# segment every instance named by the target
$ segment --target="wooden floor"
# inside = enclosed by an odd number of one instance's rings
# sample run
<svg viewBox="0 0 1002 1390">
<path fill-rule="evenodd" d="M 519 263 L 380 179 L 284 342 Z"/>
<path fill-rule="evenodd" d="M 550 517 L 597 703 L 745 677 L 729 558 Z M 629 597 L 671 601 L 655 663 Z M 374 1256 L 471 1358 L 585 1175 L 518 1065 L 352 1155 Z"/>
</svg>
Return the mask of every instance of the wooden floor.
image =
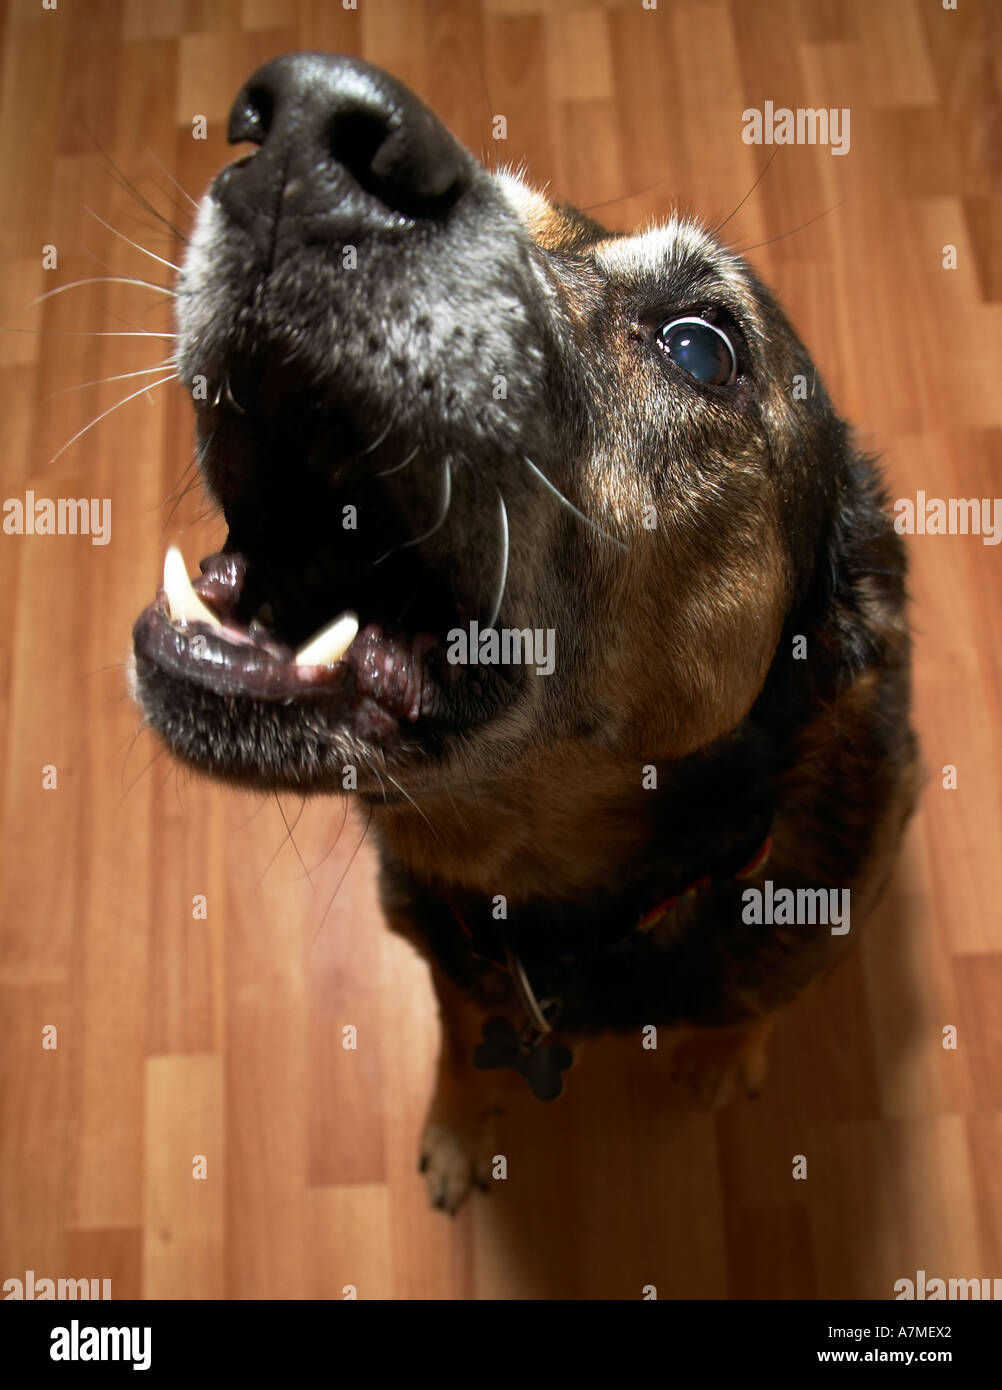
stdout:
<svg viewBox="0 0 1002 1390">
<path fill-rule="evenodd" d="M 707 1117 L 655 1085 L 636 1046 L 590 1046 L 556 1107 L 527 1103 L 506 1132 L 511 1176 L 452 1220 L 427 1210 L 415 1152 L 438 1039 L 425 967 L 379 924 L 362 824 L 336 804 L 244 798 L 179 775 L 139 726 L 123 684 L 132 621 L 155 589 L 167 542 L 180 539 L 191 569 L 224 535 L 195 491 L 173 506 L 191 456 L 192 414 L 179 386 L 155 386 L 59 452 L 95 416 L 158 375 L 72 388 L 162 361 L 167 340 L 86 334 L 169 330 L 168 298 L 131 285 L 89 284 L 30 307 L 42 292 L 96 274 L 169 281 L 169 273 L 103 224 L 173 262 L 181 243 L 119 185 L 105 152 L 159 212 L 187 226 L 190 203 L 225 159 L 226 109 L 245 75 L 274 53 L 311 46 L 357 53 L 405 78 L 476 152 L 492 149 L 491 111 L 509 117 L 501 160 L 526 161 L 534 180 L 624 228 L 683 204 L 719 218 L 745 197 L 771 152 L 740 141 L 742 110 L 764 104 L 851 108 L 851 153 L 785 146 L 727 227 L 787 304 L 842 409 L 885 460 L 893 496 L 992 497 L 1002 493 L 1001 12 L 991 0 L 962 0 L 956 12 L 916 0 L 662 0 L 659 6 L 507 0 L 360 0 L 355 13 L 330 0 L 76 0 L 45 11 L 40 0 L 5 0 L 0 139 L 0 380 L 2 496 L 111 497 L 112 539 L 0 535 L 3 884 L 0 923 L 0 1277 L 110 1276 L 115 1297 L 339 1298 L 348 1284 L 363 1298 L 568 1297 L 754 1298 L 891 1297 L 897 1278 L 1002 1276 L 1002 1064 L 1001 549 L 969 536 L 917 536 L 910 542 L 917 646 L 916 705 L 929 779 L 896 881 L 857 954 L 780 1026 L 766 1095 Z M 346 1024 L 358 1028 L 358 1051 L 341 1049 Z M 807 1180 L 791 1178 L 796 1154 L 807 1156 Z"/>
</svg>

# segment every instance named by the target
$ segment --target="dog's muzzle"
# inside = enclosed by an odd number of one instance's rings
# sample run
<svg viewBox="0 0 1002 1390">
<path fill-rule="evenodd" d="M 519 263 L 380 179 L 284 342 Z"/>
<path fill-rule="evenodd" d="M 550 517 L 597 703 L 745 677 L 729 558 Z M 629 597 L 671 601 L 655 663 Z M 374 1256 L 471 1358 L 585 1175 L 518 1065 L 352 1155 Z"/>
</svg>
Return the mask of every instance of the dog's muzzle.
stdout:
<svg viewBox="0 0 1002 1390">
<path fill-rule="evenodd" d="M 222 171 L 202 201 L 177 288 L 178 368 L 195 405 L 201 474 L 229 524 L 226 543 L 192 588 L 176 555 L 168 561 L 165 586 L 136 624 L 137 690 L 151 720 L 179 753 L 191 752 L 186 709 L 196 689 L 199 722 L 210 725 L 211 771 L 225 771 L 221 732 L 237 698 L 284 707 L 304 701 L 313 727 L 342 727 L 358 739 L 384 741 L 424 723 L 463 728 L 489 718 L 509 699 L 520 673 L 448 670 L 441 654 L 446 632 L 471 620 L 498 620 L 500 600 L 517 606 L 519 577 L 507 569 L 508 524 L 529 490 L 524 455 L 546 469 L 556 332 L 543 269 L 528 235 L 491 176 L 412 93 L 388 75 L 356 59 L 302 53 L 273 60 L 246 82 L 231 112 L 228 139 L 258 147 Z"/>
</svg>

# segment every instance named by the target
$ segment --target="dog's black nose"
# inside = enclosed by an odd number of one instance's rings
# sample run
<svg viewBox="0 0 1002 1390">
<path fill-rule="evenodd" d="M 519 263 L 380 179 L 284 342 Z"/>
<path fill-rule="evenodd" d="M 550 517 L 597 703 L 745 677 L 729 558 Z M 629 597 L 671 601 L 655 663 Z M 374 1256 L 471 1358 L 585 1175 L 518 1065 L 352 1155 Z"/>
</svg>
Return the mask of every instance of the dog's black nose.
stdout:
<svg viewBox="0 0 1002 1390">
<path fill-rule="evenodd" d="M 400 81 L 358 59 L 314 53 L 284 55 L 261 68 L 245 83 L 231 111 L 228 133 L 230 143 L 249 141 L 261 147 L 255 156 L 230 166 L 217 181 L 216 195 L 239 222 L 259 216 L 324 217 L 341 226 L 396 224 L 400 218 L 437 218 L 445 216 L 469 183 L 471 159 L 438 119 Z"/>
</svg>

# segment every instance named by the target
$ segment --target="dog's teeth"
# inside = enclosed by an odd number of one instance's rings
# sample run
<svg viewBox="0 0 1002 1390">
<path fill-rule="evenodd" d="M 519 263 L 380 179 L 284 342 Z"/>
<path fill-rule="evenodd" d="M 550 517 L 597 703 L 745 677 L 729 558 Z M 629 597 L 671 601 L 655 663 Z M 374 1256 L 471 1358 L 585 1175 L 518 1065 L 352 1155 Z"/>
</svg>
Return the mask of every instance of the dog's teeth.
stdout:
<svg viewBox="0 0 1002 1390">
<path fill-rule="evenodd" d="M 358 620 L 355 614 L 346 611 L 329 625 L 318 633 L 296 653 L 295 661 L 298 666 L 332 666 L 340 660 L 350 646 L 358 632 Z"/>
<path fill-rule="evenodd" d="M 171 547 L 167 552 L 164 565 L 163 586 L 166 594 L 171 621 L 180 624 L 198 621 L 217 628 L 223 627 L 220 619 L 208 607 L 194 590 L 181 553 L 177 547 Z"/>
</svg>

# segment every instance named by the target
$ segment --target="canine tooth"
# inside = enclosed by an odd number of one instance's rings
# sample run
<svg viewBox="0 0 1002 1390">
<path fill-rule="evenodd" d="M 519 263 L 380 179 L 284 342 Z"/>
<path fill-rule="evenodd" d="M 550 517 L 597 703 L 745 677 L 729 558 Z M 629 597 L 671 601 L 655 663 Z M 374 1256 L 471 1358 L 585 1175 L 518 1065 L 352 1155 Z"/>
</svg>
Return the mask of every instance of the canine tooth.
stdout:
<svg viewBox="0 0 1002 1390">
<path fill-rule="evenodd" d="M 295 662 L 301 666 L 332 666 L 338 662 L 350 646 L 358 632 L 358 620 L 356 614 L 345 612 L 318 633 L 296 653 Z"/>
<path fill-rule="evenodd" d="M 164 565 L 163 585 L 167 598 L 170 617 L 172 622 L 184 624 L 195 621 L 202 622 L 217 628 L 223 627 L 220 619 L 208 607 L 194 590 L 180 550 L 172 545 L 167 552 Z"/>
</svg>

